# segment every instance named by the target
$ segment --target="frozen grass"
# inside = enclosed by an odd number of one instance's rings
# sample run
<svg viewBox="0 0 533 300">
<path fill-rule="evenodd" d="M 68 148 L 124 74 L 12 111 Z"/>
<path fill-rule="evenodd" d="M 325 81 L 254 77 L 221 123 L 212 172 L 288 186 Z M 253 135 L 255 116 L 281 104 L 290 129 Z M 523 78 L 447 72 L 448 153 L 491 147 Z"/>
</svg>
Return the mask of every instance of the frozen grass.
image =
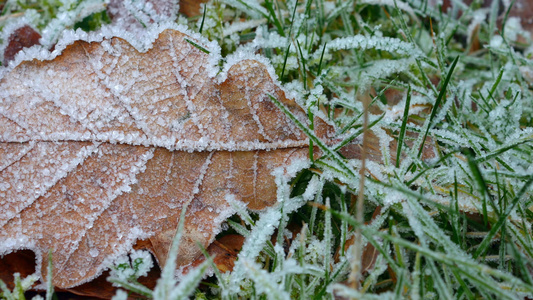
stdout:
<svg viewBox="0 0 533 300">
<path fill-rule="evenodd" d="M 533 62 L 530 58 L 531 39 L 516 40 L 516 32 L 499 30 L 497 15 L 498 1 L 488 9 L 481 8 L 477 0 L 470 7 L 459 1 L 453 1 L 463 12 L 459 15 L 455 9 L 445 13 L 423 0 L 393 1 L 334 1 L 256 1 L 226 0 L 209 2 L 200 17 L 180 20 L 222 46 L 224 56 L 239 50 L 257 51 L 270 60 L 286 90 L 298 95 L 298 101 L 309 112 L 309 120 L 318 115 L 334 125 L 338 134 L 336 145 L 325 143 L 313 135 L 313 122 L 301 123 L 276 100 L 271 99 L 308 134 L 313 144 L 323 155 L 289 182 L 278 177 L 278 206 L 259 214 L 242 211 L 229 221 L 231 230 L 247 237 L 233 272 L 215 274 L 215 279 L 198 284 L 198 273 L 192 272 L 190 279 L 197 287 L 195 291 L 177 291 L 178 283 L 164 271 L 161 286 L 153 292 L 138 286 L 133 275 L 121 284 L 149 297 L 182 292 L 193 293 L 197 299 L 278 298 L 317 299 L 339 296 L 358 298 L 468 299 L 481 298 L 516 299 L 533 294 L 532 184 L 533 180 Z M 368 127 L 383 143 L 374 146 L 382 153 L 382 163 L 366 161 L 366 172 L 360 173 L 361 160 L 344 158 L 338 151 L 343 146 L 360 140 L 365 131 L 363 100 L 370 100 Z M 356 231 L 361 232 L 363 253 L 374 264 L 362 263 L 351 247 Z M 356 218 L 355 198 L 364 194 L 363 220 Z M 11 9 L 8 1 L 2 14 L 4 20 L 26 8 Z M 423 155 L 423 144 L 435 147 L 436 155 L 430 159 Z M 361 281 L 347 282 L 353 271 L 361 274 Z M 53 23 L 57 10 L 41 12 Z M 364 189 L 359 188 L 361 173 L 366 177 Z M 503 12 L 502 23 L 510 19 Z M 389 148 L 394 140 L 399 147 Z M 392 95 L 401 99 L 394 103 Z M 277 243 L 270 241 L 274 233 Z M 39 5 L 53 5 L 45 1 Z"/>
</svg>

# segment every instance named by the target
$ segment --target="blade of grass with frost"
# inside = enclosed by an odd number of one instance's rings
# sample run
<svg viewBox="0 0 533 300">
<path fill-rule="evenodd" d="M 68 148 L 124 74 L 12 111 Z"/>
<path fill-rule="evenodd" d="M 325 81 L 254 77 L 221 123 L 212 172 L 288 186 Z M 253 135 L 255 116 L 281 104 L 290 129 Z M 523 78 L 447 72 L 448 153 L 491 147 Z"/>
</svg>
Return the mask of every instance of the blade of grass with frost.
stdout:
<svg viewBox="0 0 533 300">
<path fill-rule="evenodd" d="M 370 288 L 375 286 L 377 282 L 379 276 L 380 276 L 386 271 L 388 266 L 384 260 L 383 256 L 380 254 L 378 254 L 373 268 L 369 275 L 367 276 L 362 286 L 361 292 L 363 293 L 367 293 Z"/>
<path fill-rule="evenodd" d="M 396 168 L 399 168 L 400 164 L 401 150 L 402 150 L 403 142 L 405 134 L 405 130 L 408 118 L 409 118 L 409 110 L 411 98 L 411 87 L 409 84 L 407 92 L 406 99 L 406 100 L 403 117 L 399 135 L 397 145 L 396 164 Z"/>
<path fill-rule="evenodd" d="M 411 185 L 421 176 L 427 172 L 432 170 L 435 167 L 443 163 L 449 158 L 453 156 L 454 154 L 459 152 L 459 150 L 457 150 L 448 153 L 440 158 L 439 160 L 426 168 L 425 168 L 415 175 L 410 181 L 406 182 L 406 186 L 410 186 Z"/>
<path fill-rule="evenodd" d="M 479 192 L 481 196 L 482 204 L 482 214 L 485 227 L 488 223 L 487 199 L 487 198 L 491 196 L 489 195 L 488 187 L 478 166 L 474 161 L 472 151 L 471 149 L 467 149 L 466 154 L 469 167 L 474 178 L 477 183 Z M 492 207 L 494 212 L 498 213 L 497 208 L 491 200 Z"/>
<path fill-rule="evenodd" d="M 531 275 L 531 273 L 528 269 L 527 265 L 528 263 L 528 259 L 519 251 L 514 243 L 510 243 L 511 252 L 513 253 L 512 258 L 513 256 L 517 269 L 518 269 L 522 276 L 528 284 L 533 285 L 533 279 Z"/>
<path fill-rule="evenodd" d="M 0 289 L 2 292 L 1 296 L 5 298 L 7 300 L 15 300 L 12 293 L 11 292 L 8 288 L 6 284 L 0 279 Z"/>
<path fill-rule="evenodd" d="M 47 300 L 51 300 L 54 292 L 54 286 L 52 281 L 53 277 L 53 270 L 52 255 L 52 251 L 50 248 L 48 255 L 47 274 L 47 276 L 46 281 L 47 279 L 46 288 L 46 294 L 45 299 Z"/>
<path fill-rule="evenodd" d="M 438 292 L 439 294 L 439 298 L 442 299 L 454 299 L 454 297 L 452 297 L 452 292 L 450 288 L 444 281 L 441 276 L 441 274 L 437 269 L 435 266 L 434 261 L 429 258 L 425 258 L 426 264 L 426 266 L 429 266 L 429 269 L 431 273 L 431 277 L 436 284 L 434 286 Z"/>
<path fill-rule="evenodd" d="M 343 297 L 347 299 L 373 300 L 397 300 L 404 299 L 404 297 L 398 297 L 389 291 L 375 295 L 362 293 L 343 284 L 336 283 L 332 285 L 328 289 L 334 292 L 334 296 Z"/>
<path fill-rule="evenodd" d="M 490 39 L 492 39 L 494 34 L 497 32 L 496 28 L 497 24 L 496 23 L 499 16 L 499 2 L 501 1 L 493 1 L 495 2 L 491 2 L 490 8 L 489 21 L 489 28 L 488 32 L 490 36 Z"/>
<path fill-rule="evenodd" d="M 129 291 L 148 298 L 151 299 L 153 298 L 153 291 L 148 288 L 145 286 L 137 282 L 132 282 L 128 281 L 118 278 L 112 277 L 108 277 L 107 281 L 118 285 L 123 288 Z"/>
<path fill-rule="evenodd" d="M 505 67 L 502 67 L 496 79 L 489 92 L 488 97 L 488 98 L 493 100 L 494 101 L 495 101 L 493 97 L 494 93 L 496 90 L 501 81 L 503 75 L 505 70 Z"/>
<path fill-rule="evenodd" d="M 408 267 L 406 261 L 407 261 L 405 251 L 397 244 L 391 244 L 392 247 L 394 251 L 395 256 L 395 260 L 400 268 L 404 268 Z M 389 230 L 391 235 L 394 236 L 400 236 L 397 225 L 392 225 Z"/>
<path fill-rule="evenodd" d="M 340 252 L 343 257 L 345 254 L 345 248 L 349 230 L 348 224 L 343 220 L 341 220 L 341 233 L 340 240 L 341 238 L 340 245 Z M 345 194 L 343 192 L 340 196 L 341 202 L 340 200 L 341 210 L 343 212 L 348 212 L 348 207 L 347 202 L 345 198 Z"/>
<path fill-rule="evenodd" d="M 462 294 L 466 292 L 468 299 L 476 299 L 474 294 L 472 293 L 471 288 L 463 279 L 456 268 L 450 268 L 451 272 L 458 283 L 459 283 L 459 287 L 456 299 L 460 299 L 462 298 Z"/>
<path fill-rule="evenodd" d="M 177 230 L 168 253 L 165 265 L 161 273 L 161 277 L 158 279 L 157 284 L 153 292 L 154 298 L 159 299 L 169 299 L 170 294 L 175 284 L 175 278 L 176 262 L 180 243 L 183 232 L 184 225 L 185 219 L 185 212 L 186 214 L 188 203 L 183 208 L 180 215 Z"/>
<path fill-rule="evenodd" d="M 338 132 L 341 134 L 345 133 L 349 130 L 354 127 L 354 126 L 357 122 L 363 115 L 363 111 L 356 115 L 358 116 L 353 117 L 350 122 L 349 122 Z M 346 107 L 349 108 L 350 110 L 350 107 Z M 356 109 L 351 109 L 354 110 Z"/>
<path fill-rule="evenodd" d="M 321 140 L 306 126 L 300 122 L 300 120 L 295 117 L 292 112 L 287 109 L 284 104 L 283 104 L 273 96 L 269 94 L 270 98 L 278 108 L 288 116 L 308 137 L 311 140 L 323 151 L 331 157 L 343 170 L 351 179 L 356 179 L 357 177 L 350 167 L 349 167 L 337 153 L 333 151 Z"/>
<path fill-rule="evenodd" d="M 254 221 L 246 209 L 246 207 L 243 203 L 236 200 L 234 196 L 226 196 L 225 199 L 232 208 L 247 225 L 254 225 Z"/>
<path fill-rule="evenodd" d="M 426 126 L 427 126 L 423 137 L 417 157 L 420 158 L 422 153 L 427 136 L 431 127 L 432 121 L 436 114 L 441 102 L 445 95 L 447 91 L 447 87 L 450 82 L 451 77 L 459 59 L 457 55 L 453 62 L 448 71 L 447 75 L 435 102 Z"/>
<path fill-rule="evenodd" d="M 406 37 L 408 41 L 414 45 L 416 45 L 415 41 L 411 33 L 410 27 L 408 27 L 405 21 L 403 12 L 402 11 L 398 6 L 398 4 L 397 0 L 394 0 L 394 11 L 398 20 L 400 20 L 400 25 L 399 29 L 396 25 L 397 29 L 397 30 L 401 30 L 403 34 L 402 36 Z M 390 18 L 394 26 L 395 25 L 394 18 Z M 383 8 L 386 9 L 386 6 Z"/>
<path fill-rule="evenodd" d="M 313 205 L 311 211 L 311 215 L 309 219 L 309 234 L 314 236 L 315 220 L 316 220 L 318 207 L 315 205 Z M 318 185 L 314 199 L 314 203 L 322 204 L 323 199 L 322 197 L 322 193 L 325 181 L 322 176 L 321 178 L 322 179 L 318 181 Z"/>
<path fill-rule="evenodd" d="M 533 138 L 527 138 L 516 141 L 512 141 L 509 145 L 502 146 L 489 152 L 475 158 L 475 163 L 478 164 L 485 162 L 500 155 L 501 154 L 513 149 L 518 146 L 524 144 L 528 144 L 533 142 Z"/>
<path fill-rule="evenodd" d="M 412 286 L 410 292 L 411 299 L 420 299 L 419 297 L 424 295 L 420 295 L 421 291 L 421 260 L 421 255 L 418 251 L 415 256 L 415 260 L 414 269 L 411 275 Z"/>
<path fill-rule="evenodd" d="M 506 265 L 507 247 L 507 243 L 501 243 L 499 246 L 499 263 L 498 268 L 502 270 L 504 270 L 508 267 Z M 508 240 L 506 227 L 504 223 L 504 225 L 501 230 L 500 239 L 502 241 L 506 241 Z"/>
<path fill-rule="evenodd" d="M 324 264 L 325 268 L 324 273 L 325 277 L 324 281 L 329 281 L 330 273 L 330 265 L 331 245 L 332 239 L 331 216 L 330 209 L 331 211 L 330 200 L 327 196 L 325 200 L 326 202 L 325 220 L 324 239 L 326 253 L 323 253 L 325 259 L 324 260 Z"/>
<path fill-rule="evenodd" d="M 522 249 L 526 252 L 529 257 L 533 257 L 533 243 L 530 231 L 522 229 L 530 227 L 524 222 L 529 219 L 524 212 L 524 209 L 520 203 L 517 207 L 518 208 L 519 216 L 522 218 L 521 223 L 521 228 L 519 228 L 510 222 L 507 226 L 511 233 L 518 242 Z M 515 243 L 510 243 L 513 244 Z"/>
<path fill-rule="evenodd" d="M 403 41 L 397 38 L 373 36 L 367 36 L 359 34 L 353 36 L 336 38 L 328 42 L 326 48 L 327 54 L 331 51 L 358 49 L 362 51 L 367 50 L 386 51 L 391 53 L 414 58 L 425 57 L 424 53 L 414 45 L 408 42 Z M 317 56 L 319 55 L 316 51 L 313 56 Z M 319 57 L 313 57 L 313 61 Z"/>
<path fill-rule="evenodd" d="M 250 231 L 247 228 L 240 224 L 236 222 L 231 220 L 227 220 L 228 224 L 239 234 L 245 237 L 245 238 L 249 236 L 250 235 Z"/>
<path fill-rule="evenodd" d="M 318 66 L 318 68 L 316 76 L 320 76 L 321 74 L 323 60 L 327 44 L 327 42 L 325 42 L 323 47 Z"/>
<path fill-rule="evenodd" d="M 506 222 L 507 218 L 511 213 L 520 200 L 520 199 L 527 191 L 533 182 L 533 175 L 531 175 L 528 180 L 519 191 L 517 195 L 511 200 L 511 203 L 503 213 L 499 217 L 497 223 L 493 225 L 490 231 L 487 235 L 482 241 L 473 256 L 474 258 L 478 258 L 479 256 L 484 254 L 487 250 L 493 238 L 503 225 Z"/>
<path fill-rule="evenodd" d="M 303 55 L 300 44 L 298 40 L 296 40 L 299 52 L 302 65 L 302 75 L 303 79 L 302 80 L 305 91 L 306 90 L 308 89 L 307 82 L 307 76 L 306 65 L 306 61 Z"/>
<path fill-rule="evenodd" d="M 314 131 L 314 115 L 312 109 L 316 104 L 313 103 L 308 107 L 307 112 L 309 124 L 309 127 L 310 131 Z M 312 141 L 309 141 L 309 152 L 308 150 L 309 155 L 309 159 L 312 165 L 314 162 L 314 146 Z"/>
<path fill-rule="evenodd" d="M 290 299 L 290 297 L 279 284 L 276 284 L 275 276 L 271 273 L 266 272 L 266 271 L 261 269 L 259 265 L 251 261 L 245 260 L 243 263 L 243 265 L 250 274 L 250 278 L 254 281 L 259 292 L 268 295 L 268 299 Z"/>
<path fill-rule="evenodd" d="M 269 16 L 268 19 L 272 21 L 277 30 L 279 35 L 283 37 L 285 37 L 285 33 L 283 29 L 283 27 L 279 20 L 273 7 L 273 2 L 270 0 L 265 0 L 265 2 L 264 2 L 268 12 L 269 12 Z"/>
<path fill-rule="evenodd" d="M 277 224 L 282 216 L 278 207 L 273 207 L 262 213 L 259 220 L 256 223 L 250 234 L 246 239 L 238 255 L 238 259 L 235 264 L 233 272 L 230 274 L 231 278 L 227 289 L 222 290 L 222 297 L 225 298 L 239 293 L 240 289 L 240 283 L 244 278 L 248 278 L 245 267 L 242 263 L 246 260 L 255 260 L 269 240 L 275 228 L 273 224 Z"/>
<path fill-rule="evenodd" d="M 452 227 L 452 233 L 457 243 L 463 250 L 465 245 L 465 237 L 464 232 L 467 230 L 461 230 L 460 226 L 460 212 L 459 207 L 458 190 L 458 186 L 456 173 L 454 170 L 454 180 L 453 185 L 454 189 L 453 194 L 450 190 L 450 197 L 451 199 L 450 204 L 450 208 L 449 221 Z"/>
<path fill-rule="evenodd" d="M 366 231 L 363 230 L 362 233 L 369 243 L 371 243 L 386 260 L 388 263 L 390 268 L 396 273 L 401 272 L 403 266 L 398 265 L 395 260 L 391 256 L 390 251 L 389 251 L 383 247 L 383 243 L 377 241 L 374 237 L 374 235 L 368 234 L 368 230 Z M 352 225 L 351 219 L 346 217 L 352 215 L 350 213 L 342 212 L 340 213 L 334 210 L 330 210 L 332 215 L 345 220 Z"/>
<path fill-rule="evenodd" d="M 404 296 L 404 291 L 409 290 L 407 286 L 406 280 L 407 275 L 405 274 L 408 272 L 403 269 L 401 269 L 399 273 L 396 274 L 397 277 L 395 285 L 394 294 L 394 298 L 397 299 L 404 299 L 403 294 Z"/>
<path fill-rule="evenodd" d="M 280 80 L 282 80 L 286 67 L 287 60 L 290 52 L 291 43 L 290 42 L 291 35 L 294 22 L 295 15 L 298 4 L 296 1 L 295 4 L 291 19 L 289 31 L 289 34 L 287 35 L 289 43 L 288 42 L 287 49 L 285 55 L 282 69 L 280 77 Z"/>
<path fill-rule="evenodd" d="M 465 256 L 468 255 L 460 249 L 457 244 L 453 242 L 447 234 L 437 225 L 435 221 L 421 205 L 411 197 L 407 197 L 407 201 L 410 207 L 414 211 L 416 218 L 422 225 L 420 229 L 429 237 L 433 239 L 435 243 L 437 243 L 443 246 L 447 253 L 453 254 L 461 256 Z"/>
<path fill-rule="evenodd" d="M 183 39 L 186 41 L 196 48 L 203 52 L 207 54 L 210 54 L 210 51 L 198 44 L 189 39 L 185 38 Z"/>
<path fill-rule="evenodd" d="M 215 263 L 214 263 L 213 259 L 207 251 L 201 244 L 197 243 L 197 245 L 204 256 L 206 260 L 205 262 L 212 268 L 213 272 L 218 280 L 218 282 L 217 282 L 221 287 L 223 290 L 226 286 L 225 282 L 222 278 L 222 274 Z M 197 285 L 196 283 L 195 288 Z"/>
<path fill-rule="evenodd" d="M 352 141 L 359 136 L 363 134 L 364 129 L 360 127 L 360 129 L 346 137 L 339 143 L 337 144 L 333 147 L 333 151 L 337 151 Z M 368 124 L 367 130 L 373 127 L 377 124 L 385 117 L 385 112 L 378 117 L 374 120 Z M 344 127 L 348 129 L 348 126 Z"/>
<path fill-rule="evenodd" d="M 283 80 L 283 77 L 285 72 L 287 60 L 290 52 L 291 43 L 288 43 L 287 50 L 286 50 L 284 59 L 281 73 L 280 74 L 280 80 Z"/>
<path fill-rule="evenodd" d="M 307 236 L 308 234 L 307 232 L 309 227 L 307 223 L 304 223 L 300 232 L 298 236 L 299 237 L 298 241 L 297 246 L 298 247 L 296 252 L 298 263 L 299 261 L 300 266 L 304 266 L 304 258 L 305 248 L 307 240 Z"/>
<path fill-rule="evenodd" d="M 198 266 L 194 268 L 186 274 L 174 288 L 170 293 L 169 297 L 166 299 L 187 299 L 195 292 L 196 288 L 201 280 L 202 280 L 203 276 L 207 269 L 210 263 L 208 260 L 206 260 Z"/>
<path fill-rule="evenodd" d="M 508 18 L 512 8 L 514 7 L 516 0 L 512 0 L 507 9 L 505 13 L 501 27 L 501 35 L 504 39 L 505 37 L 505 32 L 506 24 L 508 20 Z"/>
<path fill-rule="evenodd" d="M 263 250 L 266 254 L 272 258 L 274 258 L 276 257 L 276 253 L 275 248 L 273 244 L 270 240 L 267 240 L 265 244 L 265 246 Z"/>
<path fill-rule="evenodd" d="M 14 284 L 13 295 L 15 299 L 24 299 L 24 289 L 22 285 L 22 282 L 20 277 L 20 273 L 14 273 Z"/>
<path fill-rule="evenodd" d="M 373 184 L 380 186 L 379 188 L 388 188 L 402 193 L 415 199 L 420 200 L 438 209 L 446 212 L 446 213 L 450 212 L 449 207 L 442 204 L 434 201 L 430 199 L 419 193 L 417 193 L 409 189 L 404 187 L 404 185 L 400 186 L 380 181 L 371 177 L 367 177 L 368 183 Z M 349 189 L 351 193 L 355 191 Z M 372 188 L 377 188 L 376 186 Z"/>
<path fill-rule="evenodd" d="M 207 9 L 207 5 L 205 4 L 204 3 L 204 7 L 203 14 L 201 24 L 199 29 L 199 33 L 201 34 L 203 29 L 206 13 Z"/>
</svg>

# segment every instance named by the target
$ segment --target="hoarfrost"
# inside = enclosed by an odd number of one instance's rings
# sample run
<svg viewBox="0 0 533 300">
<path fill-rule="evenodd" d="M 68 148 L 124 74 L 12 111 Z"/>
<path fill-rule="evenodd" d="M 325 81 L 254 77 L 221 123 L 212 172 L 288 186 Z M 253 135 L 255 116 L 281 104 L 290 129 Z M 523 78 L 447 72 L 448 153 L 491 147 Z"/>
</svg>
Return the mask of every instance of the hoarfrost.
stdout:
<svg viewBox="0 0 533 300">
<path fill-rule="evenodd" d="M 316 175 L 311 178 L 303 195 L 302 196 L 304 200 L 309 201 L 313 199 L 317 193 L 317 192 L 321 190 L 324 183 L 325 182 L 318 177 Z"/>
</svg>

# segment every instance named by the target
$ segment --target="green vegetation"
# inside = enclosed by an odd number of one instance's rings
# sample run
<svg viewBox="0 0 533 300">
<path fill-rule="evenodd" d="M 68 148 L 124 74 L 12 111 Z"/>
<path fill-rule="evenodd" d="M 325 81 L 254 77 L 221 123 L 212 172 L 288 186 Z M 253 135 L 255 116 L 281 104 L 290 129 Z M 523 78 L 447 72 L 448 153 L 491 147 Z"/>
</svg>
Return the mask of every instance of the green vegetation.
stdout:
<svg viewBox="0 0 533 300">
<path fill-rule="evenodd" d="M 231 229 L 247 238 L 233 272 L 215 274 L 215 279 L 200 283 L 194 293 L 197 299 L 278 298 L 317 299 L 342 296 L 360 299 L 411 298 L 437 299 L 520 298 L 533 295 L 533 238 L 531 226 L 533 221 L 533 75 L 531 38 L 505 24 L 513 17 L 498 10 L 497 4 L 484 9 L 478 0 L 469 5 L 458 1 L 449 13 L 425 0 L 383 1 L 383 5 L 374 5 L 372 1 L 256 1 L 225 0 L 209 2 L 198 17 L 177 19 L 209 39 L 220 43 L 224 57 L 242 49 L 257 52 L 269 59 L 285 89 L 298 95 L 298 101 L 308 113 L 310 122 L 301 123 L 273 97 L 274 103 L 296 122 L 312 141 L 311 152 L 320 149 L 322 157 L 313 161 L 290 182 L 278 177 L 279 206 L 258 214 L 242 211 L 229 221 Z M 364 189 L 359 188 L 361 160 L 345 158 L 339 151 L 343 146 L 362 142 L 362 135 L 371 131 L 383 140 L 366 150 L 379 152 L 380 162 L 367 158 Z M 313 134 L 314 115 L 325 119 L 337 129 L 336 144 L 325 143 Z M 57 16 L 55 2 L 37 1 L 37 11 L 49 24 Z M 362 234 L 363 254 L 374 263 L 360 265 L 360 257 L 354 257 L 352 244 L 356 230 Z M 8 0 L 2 13 L 3 18 L 35 6 Z M 105 13 L 91 14 L 98 18 L 82 29 L 94 29 L 108 20 Z M 356 218 L 356 200 L 364 197 L 363 220 Z M 348 281 L 354 271 L 361 274 L 361 283 Z M 365 126 L 365 101 L 370 102 L 368 120 Z M 122 285 L 138 287 L 134 277 Z M 170 275 L 168 287 L 177 286 Z M 157 292 L 145 292 L 146 296 L 163 295 Z M 434 155 L 428 155 L 430 147 L 435 147 Z M 276 234 L 276 244 L 271 241 L 271 234 Z"/>
</svg>

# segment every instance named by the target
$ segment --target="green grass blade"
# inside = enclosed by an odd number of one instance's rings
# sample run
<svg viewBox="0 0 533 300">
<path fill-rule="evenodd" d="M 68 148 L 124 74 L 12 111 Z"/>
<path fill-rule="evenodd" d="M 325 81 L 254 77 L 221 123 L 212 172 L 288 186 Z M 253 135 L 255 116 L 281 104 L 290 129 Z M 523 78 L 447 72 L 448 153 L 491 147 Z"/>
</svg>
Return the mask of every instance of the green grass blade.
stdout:
<svg viewBox="0 0 533 300">
<path fill-rule="evenodd" d="M 287 115 L 287 117 L 305 133 L 311 141 L 313 141 L 321 150 L 338 164 L 347 175 L 354 179 L 357 177 L 353 171 L 343 160 L 337 153 L 333 151 L 320 139 L 306 126 L 297 118 L 292 113 L 290 110 L 285 107 L 286 106 L 273 96 L 269 94 L 270 98 L 279 109 Z"/>
<path fill-rule="evenodd" d="M 500 214 L 499 218 L 496 224 L 492 225 L 492 227 L 490 231 L 482 241 L 473 256 L 474 258 L 478 258 L 479 256 L 484 254 L 487 250 L 493 238 L 502 227 L 511 213 L 519 202 L 521 197 L 525 194 L 533 182 L 533 175 L 531 175 L 528 180 L 523 186 L 507 208 L 506 211 Z"/>
<path fill-rule="evenodd" d="M 429 118 L 427 122 L 428 122 L 426 130 L 424 133 L 422 141 L 417 157 L 420 158 L 422 153 L 423 148 L 432 123 L 434 118 L 445 95 L 447 91 L 447 87 L 450 82 L 453 72 L 459 60 L 459 56 L 457 55 L 448 71 L 447 75 L 434 105 Z"/>
<path fill-rule="evenodd" d="M 409 110 L 411 98 L 411 87 L 409 84 L 406 97 L 406 101 L 404 111 L 400 132 L 398 139 L 397 147 L 396 162 L 396 166 L 398 169 L 400 165 L 401 151 L 402 149 L 405 132 L 407 121 L 409 118 Z"/>
<path fill-rule="evenodd" d="M 201 24 L 199 29 L 199 33 L 201 34 L 203 30 L 204 23 L 206 14 L 207 7 L 204 3 L 204 8 Z"/>
</svg>

